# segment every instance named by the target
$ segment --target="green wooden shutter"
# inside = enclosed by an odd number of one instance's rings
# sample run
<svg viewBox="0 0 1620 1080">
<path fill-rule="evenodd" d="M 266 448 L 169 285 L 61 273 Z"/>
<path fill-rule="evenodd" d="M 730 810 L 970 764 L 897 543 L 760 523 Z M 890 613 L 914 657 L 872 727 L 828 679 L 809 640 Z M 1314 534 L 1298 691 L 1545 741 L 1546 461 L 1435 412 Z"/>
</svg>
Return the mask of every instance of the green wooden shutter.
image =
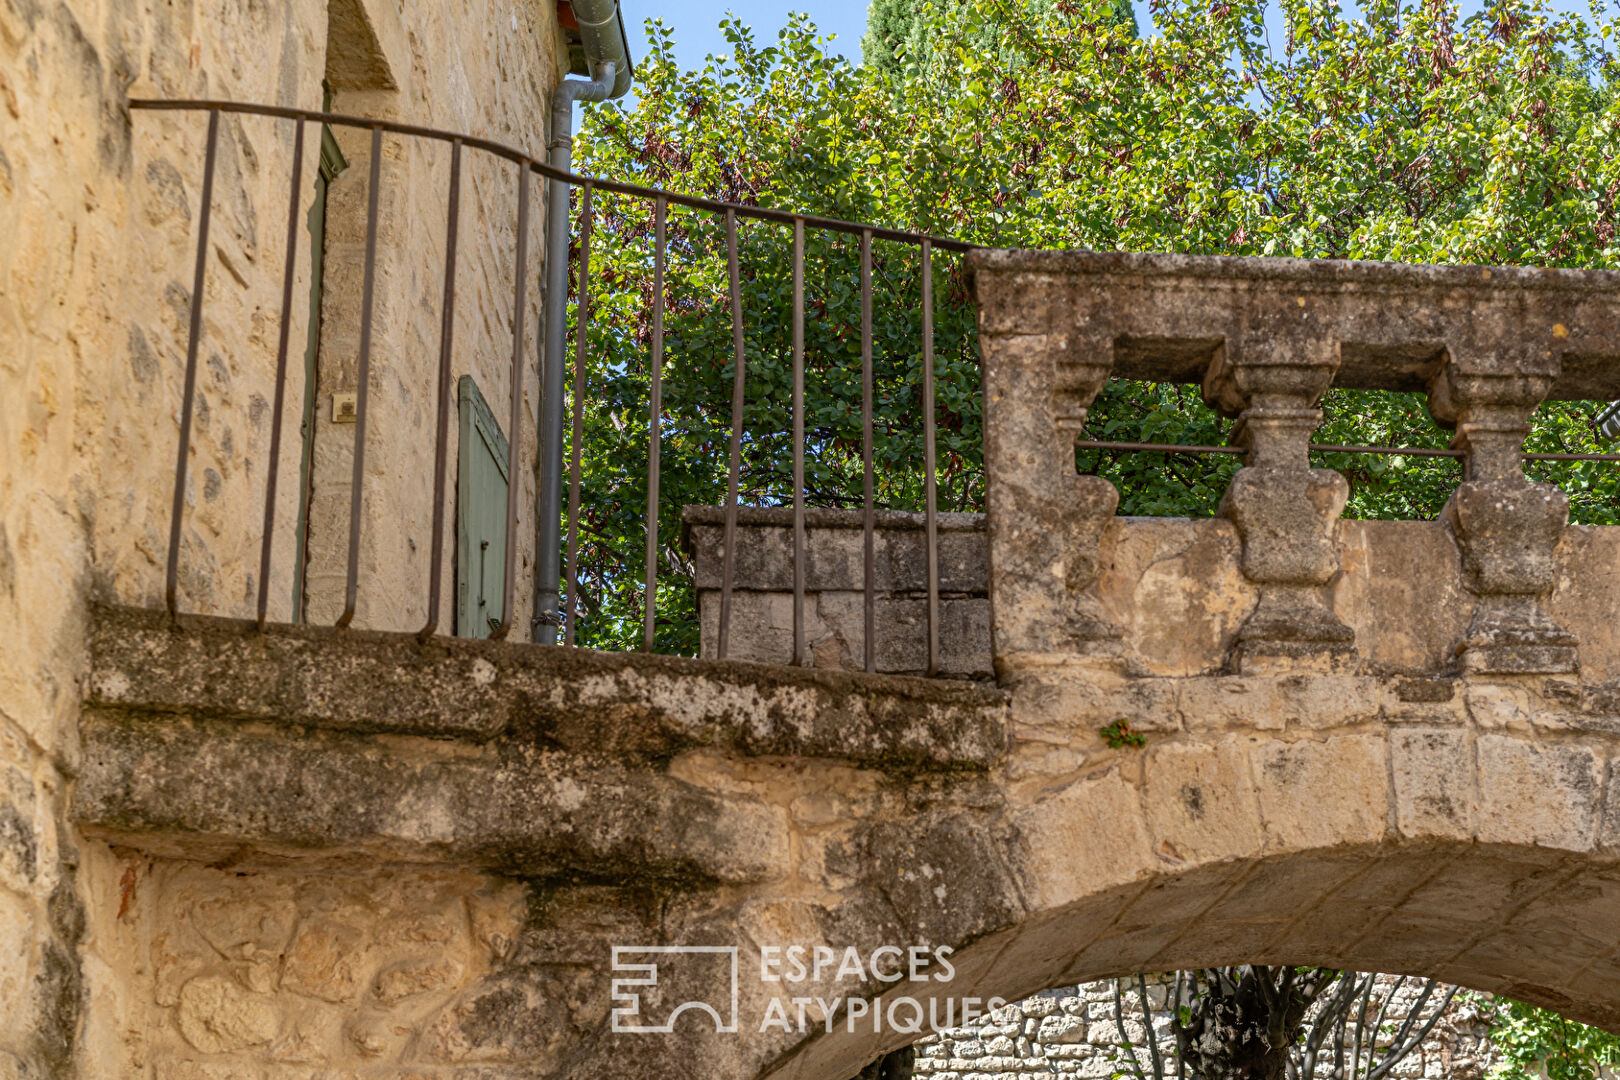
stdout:
<svg viewBox="0 0 1620 1080">
<path fill-rule="evenodd" d="M 502 619 L 506 548 L 506 522 L 508 441 L 471 376 L 463 375 L 458 383 L 460 424 L 457 491 L 456 634 L 463 637 L 486 638 Z"/>
</svg>

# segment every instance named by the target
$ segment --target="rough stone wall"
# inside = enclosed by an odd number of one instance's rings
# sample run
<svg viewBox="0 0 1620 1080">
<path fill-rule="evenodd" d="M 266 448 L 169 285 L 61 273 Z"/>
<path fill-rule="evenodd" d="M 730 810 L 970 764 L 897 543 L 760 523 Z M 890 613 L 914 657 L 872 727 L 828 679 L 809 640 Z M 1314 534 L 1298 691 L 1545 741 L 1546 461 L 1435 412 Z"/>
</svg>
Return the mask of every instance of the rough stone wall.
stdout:
<svg viewBox="0 0 1620 1080">
<path fill-rule="evenodd" d="M 383 629 L 414 629 L 425 620 L 432 535 L 432 485 L 450 156 L 448 144 L 384 136 L 382 164 L 361 563 L 357 624 Z M 376 20 L 379 58 L 338 85 L 331 109 L 481 135 L 536 154 L 544 153 L 549 88 L 561 77 L 558 52 L 547 54 L 532 45 L 556 25 L 547 5 L 491 0 L 468 6 L 412 5 L 408 15 L 383 11 Z M 311 516 L 309 591 L 312 619 L 329 622 L 341 611 L 347 560 L 354 424 L 332 424 L 331 394 L 356 390 L 371 138 L 367 130 L 337 128 L 334 133 L 350 165 L 329 190 L 327 254 Z M 462 154 L 455 306 L 453 378 L 472 374 L 509 438 L 518 166 L 469 149 Z M 545 183 L 531 175 L 526 271 L 521 460 L 532 461 L 537 407 Z M 513 637 L 526 638 L 532 603 L 534 476 L 523 468 L 514 487 L 519 509 L 518 581 Z M 455 510 L 455 402 L 451 402 L 442 628 L 452 626 Z"/>
<path fill-rule="evenodd" d="M 101 845 L 77 841 L 66 823 L 64 800 L 81 760 L 76 736 L 89 597 L 95 593 L 153 607 L 161 604 L 206 124 L 202 114 L 129 112 L 128 97 L 207 97 L 318 109 L 327 68 L 328 4 L 320 0 L 236 4 L 199 0 L 7 0 L 0 4 L 0 237 L 0 536 L 0 845 L 0 1077 L 114 1074 L 143 1065 L 123 1052 L 146 1007 L 129 989 L 141 947 L 132 941 L 154 897 L 122 889 L 124 863 Z M 288 204 L 292 124 L 281 120 L 222 117 L 179 582 L 183 609 L 244 615 L 255 603 Z M 448 7 L 395 0 L 331 0 L 333 22 L 368 26 L 397 80 L 393 115 L 494 137 L 540 152 L 547 98 L 562 50 L 551 4 L 488 0 Z M 421 617 L 396 591 L 407 584 L 425 595 L 424 491 L 416 430 L 432 430 L 416 343 L 397 334 L 436 313 L 443 209 L 426 214 L 443 183 L 390 204 L 391 228 L 412 224 L 379 286 L 379 310 L 402 313 L 373 366 L 375 476 L 394 490 L 366 507 L 373 573 L 361 581 L 389 598 L 375 618 Z M 500 277 L 500 289 L 464 291 L 458 357 L 504 417 L 511 338 L 496 295 L 510 307 L 510 197 L 472 170 L 464 184 L 464 282 Z M 290 613 L 309 282 L 307 220 L 320 133 L 308 130 L 277 510 L 270 618 Z M 379 542 L 385 535 L 419 550 L 410 562 Z M 531 384 L 524 407 L 530 447 L 534 412 Z M 537 187 L 533 229 L 544 221 Z M 419 171 L 397 177 L 421 189 Z"/>
<path fill-rule="evenodd" d="M 1114 979 L 1051 989 L 995 1011 L 982 1024 L 926 1037 L 917 1043 L 916 1075 L 934 1080 L 1058 1080 L 1061 1076 L 1093 1080 L 1133 1075 L 1130 1056 L 1134 1052 L 1148 1080 L 1154 1077 L 1140 1002 L 1135 985 L 1124 988 L 1117 1017 Z M 1390 1075 L 1405 1080 L 1481 1080 L 1495 1061 L 1486 1023 L 1475 1000 L 1459 994 L 1424 1042 L 1392 1069 Z M 1395 1024 L 1379 1036 L 1377 1046 L 1388 1047 L 1399 1024 L 1417 1003 L 1425 981 L 1382 975 L 1376 981 L 1367 1019 L 1370 1029 L 1386 999 Z M 1170 978 L 1159 976 L 1148 979 L 1150 1021 L 1168 1075 L 1174 1075 L 1174 1038 L 1170 1030 Z M 1432 1016 L 1445 991 L 1438 987 L 1419 1016 L 1424 1021 Z M 1323 1080 L 1333 1075 L 1331 1053 L 1316 1068 Z"/>
</svg>

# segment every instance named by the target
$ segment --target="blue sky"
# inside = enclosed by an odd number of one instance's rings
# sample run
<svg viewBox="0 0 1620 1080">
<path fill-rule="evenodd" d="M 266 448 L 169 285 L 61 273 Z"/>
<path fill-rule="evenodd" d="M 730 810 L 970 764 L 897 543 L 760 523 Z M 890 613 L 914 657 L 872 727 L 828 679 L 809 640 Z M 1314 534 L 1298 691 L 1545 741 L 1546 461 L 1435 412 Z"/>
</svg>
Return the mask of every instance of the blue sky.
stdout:
<svg viewBox="0 0 1620 1080">
<path fill-rule="evenodd" d="M 793 10 L 807 11 L 823 32 L 837 34 L 834 47 L 852 61 L 860 60 L 860 41 L 865 29 L 866 3 L 862 0 L 752 0 L 748 2 L 730 0 L 621 0 L 633 53 L 639 57 L 645 50 L 644 20 L 650 17 L 662 18 L 666 25 L 674 28 L 678 56 L 685 68 L 698 67 L 709 53 L 728 53 L 728 46 L 716 26 L 729 11 L 735 11 L 746 19 L 761 40 L 772 40 Z M 1587 12 L 1586 0 L 1552 0 L 1558 10 Z M 1150 25 L 1147 3 L 1135 2 L 1138 22 L 1145 32 Z M 1464 0 L 1464 14 L 1473 13 L 1483 8 L 1483 0 Z M 1613 11 L 1616 0 L 1609 0 L 1609 11 Z"/>
</svg>

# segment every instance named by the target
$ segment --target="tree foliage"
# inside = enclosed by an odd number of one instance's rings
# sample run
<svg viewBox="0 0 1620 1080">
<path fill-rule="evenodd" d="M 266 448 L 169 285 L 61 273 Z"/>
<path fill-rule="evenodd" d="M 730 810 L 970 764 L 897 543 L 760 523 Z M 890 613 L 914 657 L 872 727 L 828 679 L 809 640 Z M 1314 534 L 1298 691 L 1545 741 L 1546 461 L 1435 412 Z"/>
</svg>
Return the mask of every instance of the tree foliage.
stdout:
<svg viewBox="0 0 1620 1080">
<path fill-rule="evenodd" d="M 1491 1074 L 1491 1080 L 1596 1080 L 1606 1067 L 1620 1066 L 1620 1036 L 1567 1019 L 1554 1012 L 1507 999 L 1493 999 L 1485 1003 L 1492 1015 L 1492 1042 L 1501 1058 Z"/>
<path fill-rule="evenodd" d="M 1598 267 L 1620 263 L 1615 203 L 1620 187 L 1612 21 L 1554 14 L 1539 0 L 1498 0 L 1466 19 L 1453 0 L 1371 0 L 1354 19 L 1326 0 L 1280 0 L 1286 34 L 1271 36 L 1257 0 L 1154 0 L 1155 34 L 1136 38 L 1114 19 L 1111 0 L 1053 0 L 1048 8 L 1002 0 L 961 0 L 928 10 L 926 55 L 900 67 L 850 65 L 800 16 L 767 45 L 735 18 L 722 24 L 732 51 L 690 71 L 675 63 L 671 29 L 652 20 L 636 99 L 589 109 L 577 151 L 582 171 L 696 195 L 943 234 L 983 245 Z M 618 647 L 640 639 L 650 378 L 652 206 L 640 199 L 597 193 L 586 424 L 581 643 Z M 698 634 L 678 536 L 680 505 L 723 501 L 733 356 L 723 228 L 714 216 L 673 207 L 669 212 L 659 520 L 660 650 L 694 653 Z M 811 231 L 806 242 L 806 497 L 811 505 L 856 506 L 860 495 L 860 311 L 855 237 Z M 777 225 L 744 222 L 739 245 L 748 385 L 742 476 L 744 501 L 776 505 L 791 498 L 790 233 Z M 878 242 L 873 255 L 878 504 L 921 508 L 920 270 L 916 248 Z M 941 506 L 976 510 L 982 498 L 977 362 L 972 305 L 956 259 L 936 256 L 935 275 Z M 1087 452 L 1078 463 L 1120 487 L 1122 514 L 1210 515 L 1236 464 L 1235 460 Z M 1091 412 L 1094 438 L 1207 444 L 1222 442 L 1229 425 L 1203 407 L 1195 387 L 1113 382 Z M 1326 455 L 1317 464 L 1342 470 L 1352 482 L 1351 517 L 1432 518 L 1460 477 L 1453 461 Z M 1447 443 L 1417 394 L 1331 392 L 1321 442 L 1438 446 Z M 1568 490 L 1576 522 L 1620 521 L 1617 469 L 1593 463 L 1541 463 L 1529 471 Z M 1529 448 L 1559 451 L 1601 450 L 1589 402 L 1543 406 Z"/>
<path fill-rule="evenodd" d="M 864 65 L 891 79 L 927 77 L 935 52 L 931 34 L 938 23 L 931 3 L 917 0 L 870 0 L 865 33 L 861 45 Z M 1004 66 L 1017 67 L 1022 58 L 1012 48 L 995 23 L 988 23 L 959 39 L 962 45 L 996 56 Z M 1115 26 L 1134 37 L 1139 29 L 1130 0 L 1110 0 L 1110 17 Z M 1020 17 L 1040 19 L 1051 18 L 1055 0 L 1029 0 L 1020 9 Z"/>
<path fill-rule="evenodd" d="M 810 20 L 798 16 L 768 45 L 735 18 L 722 24 L 732 52 L 685 71 L 674 60 L 672 29 L 651 20 L 636 99 L 589 109 L 577 148 L 581 171 L 699 196 L 941 234 L 983 245 L 1615 268 L 1620 126 L 1612 20 L 1555 14 L 1540 0 L 1495 0 L 1467 19 L 1454 0 L 1369 0 L 1355 18 L 1327 0 L 1279 0 L 1286 32 L 1273 38 L 1258 0 L 1154 0 L 1154 34 L 1137 37 L 1112 0 L 963 0 L 922 9 L 876 0 L 864 68 L 833 54 Z M 583 462 L 581 644 L 623 648 L 640 640 L 653 309 L 664 310 L 660 467 L 658 649 L 695 653 L 698 628 L 679 533 L 679 507 L 724 499 L 733 361 L 724 227 L 713 215 L 670 209 L 666 294 L 652 294 L 653 207 L 639 199 L 596 193 Z M 811 231 L 806 239 L 806 499 L 811 505 L 854 506 L 860 501 L 860 302 L 855 238 Z M 738 249 L 748 385 L 740 473 L 744 502 L 771 506 L 791 499 L 791 237 L 780 226 L 743 222 Z M 884 508 L 921 507 L 920 266 L 916 248 L 878 242 L 873 249 L 877 500 Z M 977 510 L 983 493 L 976 345 L 971 300 L 956 259 L 935 256 L 941 506 Z M 1233 460 L 1100 452 L 1077 461 L 1120 487 L 1122 514 L 1210 515 L 1237 464 Z M 1091 412 L 1095 438 L 1207 444 L 1223 441 L 1228 425 L 1203 406 L 1194 387 L 1112 382 Z M 1322 456 L 1351 480 L 1350 516 L 1434 517 L 1459 478 L 1455 464 L 1432 459 Z M 1446 443 L 1417 394 L 1331 392 L 1321 442 L 1440 446 Z M 1504 1005 L 1502 1043 L 1519 1070 L 1545 1060 L 1553 1077 L 1579 1077 L 1607 1038 L 1526 1007 Z M 1620 471 L 1595 463 L 1542 464 L 1529 471 L 1566 489 L 1576 522 L 1620 522 Z M 1554 403 L 1539 410 L 1530 450 L 1601 450 L 1591 403 Z"/>
</svg>

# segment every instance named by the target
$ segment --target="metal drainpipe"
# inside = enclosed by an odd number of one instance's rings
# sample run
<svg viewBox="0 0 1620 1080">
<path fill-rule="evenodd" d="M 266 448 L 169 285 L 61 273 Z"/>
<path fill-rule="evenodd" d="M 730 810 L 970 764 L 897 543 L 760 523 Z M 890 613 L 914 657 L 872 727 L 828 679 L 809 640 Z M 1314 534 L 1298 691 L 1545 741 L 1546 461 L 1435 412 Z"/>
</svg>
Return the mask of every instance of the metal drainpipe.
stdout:
<svg viewBox="0 0 1620 1080">
<path fill-rule="evenodd" d="M 545 266 L 546 284 L 543 301 L 544 348 L 541 371 L 540 453 L 541 473 L 537 496 L 537 550 L 532 641 L 542 644 L 556 644 L 560 618 L 560 551 L 563 468 L 564 376 L 566 365 L 566 301 L 568 285 L 569 212 L 570 184 L 560 180 L 549 181 Z M 573 109 L 575 101 L 600 101 L 614 95 L 619 68 L 613 60 L 595 62 L 593 80 L 563 80 L 553 92 L 548 164 L 565 172 L 571 169 Z M 618 21 L 617 6 L 611 6 L 611 19 Z"/>
</svg>

